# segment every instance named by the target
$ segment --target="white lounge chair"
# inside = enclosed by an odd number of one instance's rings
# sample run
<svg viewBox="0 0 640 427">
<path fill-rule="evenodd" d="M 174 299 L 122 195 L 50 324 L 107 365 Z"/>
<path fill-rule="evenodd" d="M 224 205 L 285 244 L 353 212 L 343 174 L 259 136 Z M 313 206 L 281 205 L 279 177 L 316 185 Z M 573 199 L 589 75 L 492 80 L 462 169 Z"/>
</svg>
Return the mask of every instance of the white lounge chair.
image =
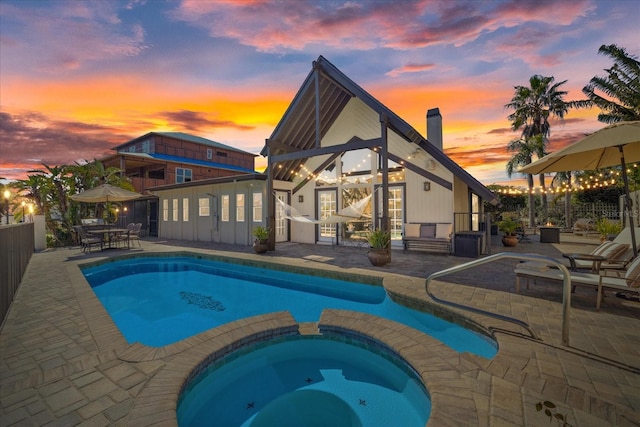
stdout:
<svg viewBox="0 0 640 427">
<path fill-rule="evenodd" d="M 601 264 L 601 268 L 622 268 L 628 264 L 634 257 L 631 238 L 631 231 L 630 227 L 626 227 L 610 242 L 604 242 L 593 250 L 589 254 L 606 256 L 607 260 Z M 579 260 L 575 259 L 575 268 L 580 269 L 589 269 L 593 266 L 593 261 L 587 260 Z M 627 250 L 619 253 L 613 250 L 614 248 L 608 244 L 613 243 L 627 245 Z M 640 246 L 640 228 L 635 226 L 636 243 Z M 568 267 L 572 267 L 568 258 L 558 259 Z"/>
<path fill-rule="evenodd" d="M 616 270 L 602 269 L 599 274 L 580 272 L 571 272 L 571 285 L 579 285 L 584 286 L 597 287 L 597 294 L 596 309 L 599 310 L 603 294 L 603 289 L 613 289 L 618 291 L 629 292 L 636 294 L 640 297 L 640 257 L 636 257 L 627 267 L 625 270 Z M 514 271 L 516 274 L 516 293 L 520 292 L 521 280 L 525 280 L 527 288 L 529 288 L 529 280 L 544 279 L 552 281 L 563 282 L 564 276 L 560 270 L 538 262 L 524 262 L 518 264 Z"/>
</svg>

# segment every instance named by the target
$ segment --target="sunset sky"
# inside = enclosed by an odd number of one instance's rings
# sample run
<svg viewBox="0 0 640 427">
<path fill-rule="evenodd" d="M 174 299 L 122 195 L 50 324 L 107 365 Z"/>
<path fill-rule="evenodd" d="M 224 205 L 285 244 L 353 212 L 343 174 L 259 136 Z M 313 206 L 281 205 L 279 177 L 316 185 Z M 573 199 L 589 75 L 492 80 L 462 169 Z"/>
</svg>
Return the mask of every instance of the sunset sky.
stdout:
<svg viewBox="0 0 640 427">
<path fill-rule="evenodd" d="M 615 44 L 640 57 L 640 0 L 502 1 L 338 1 L 132 0 L 128 1 L 4 0 L 0 1 L 0 178 L 21 179 L 42 164 L 59 165 L 103 157 L 115 146 L 151 131 L 182 131 L 258 154 L 320 54 L 424 135 L 427 109 L 438 107 L 443 117 L 445 153 L 484 184 L 522 184 L 519 173 L 508 179 L 504 167 L 510 156 L 504 147 L 519 134 L 510 131 L 505 105 L 511 99 L 515 85 L 526 85 L 534 73 L 566 80 L 567 100 L 583 99 L 582 87 L 613 64 L 611 59 L 597 53 L 601 44 Z M 604 126 L 596 120 L 599 109 L 570 111 L 563 122 L 552 122 L 550 150 L 554 151 Z M 259 156 L 255 165 L 260 170 L 267 163 Z"/>
</svg>

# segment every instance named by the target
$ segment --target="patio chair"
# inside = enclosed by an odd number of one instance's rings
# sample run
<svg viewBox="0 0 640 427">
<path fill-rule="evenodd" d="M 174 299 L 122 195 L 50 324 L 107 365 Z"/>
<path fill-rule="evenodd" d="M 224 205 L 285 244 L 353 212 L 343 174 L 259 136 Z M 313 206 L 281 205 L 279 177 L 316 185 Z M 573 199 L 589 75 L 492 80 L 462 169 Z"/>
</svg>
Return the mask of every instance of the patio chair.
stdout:
<svg viewBox="0 0 640 427">
<path fill-rule="evenodd" d="M 597 288 L 597 293 L 596 310 L 600 309 L 601 302 L 604 297 L 604 289 L 611 289 L 628 293 L 632 293 L 640 297 L 640 257 L 636 257 L 624 270 L 615 270 L 603 269 L 598 274 L 582 272 L 570 272 L 571 286 L 585 286 Z M 527 290 L 531 280 L 543 279 L 562 283 L 564 278 L 563 274 L 560 270 L 538 262 L 524 262 L 516 265 L 514 272 L 516 273 L 516 293 L 520 292 L 521 279 L 525 279 Z"/>
<path fill-rule="evenodd" d="M 128 237 L 129 241 L 135 241 L 137 242 L 139 247 L 141 247 L 140 238 L 140 234 L 142 226 L 142 223 L 136 223 L 134 224 L 129 224 L 133 226 L 132 227 L 128 233 Z"/>
<path fill-rule="evenodd" d="M 78 233 L 81 246 L 83 252 L 87 253 L 91 253 L 91 246 L 94 245 L 94 246 L 99 245 L 101 250 L 103 249 L 103 240 L 101 236 L 97 235 L 89 235 L 83 226 L 75 226 L 75 228 Z"/>
<path fill-rule="evenodd" d="M 516 230 L 516 234 L 518 239 L 518 242 L 525 243 L 531 243 L 531 241 L 527 234 L 526 227 L 523 221 L 520 221 L 520 224 Z"/>
</svg>

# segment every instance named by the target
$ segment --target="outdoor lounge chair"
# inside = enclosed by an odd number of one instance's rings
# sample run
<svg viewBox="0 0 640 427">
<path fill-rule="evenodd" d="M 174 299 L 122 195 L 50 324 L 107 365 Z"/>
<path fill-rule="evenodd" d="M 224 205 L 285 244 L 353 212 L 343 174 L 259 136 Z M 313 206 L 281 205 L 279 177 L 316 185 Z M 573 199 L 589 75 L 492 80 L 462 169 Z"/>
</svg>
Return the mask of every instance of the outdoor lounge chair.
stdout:
<svg viewBox="0 0 640 427">
<path fill-rule="evenodd" d="M 589 218 L 579 218 L 574 224 L 572 230 L 574 235 L 582 235 L 587 236 L 590 234 L 599 234 L 596 230 L 596 224 L 594 220 Z"/>
<path fill-rule="evenodd" d="M 562 259 L 557 259 L 565 265 L 575 271 L 585 269 L 589 269 L 593 272 L 597 273 L 600 268 L 606 269 L 617 268 L 622 268 L 631 260 L 633 253 L 630 245 L 625 243 L 621 243 L 609 241 L 605 241 L 598 246 L 592 251 L 588 253 L 565 254 Z M 589 259 L 590 256 L 601 258 L 597 263 L 598 267 L 594 269 L 594 263 L 595 259 Z M 584 257 L 580 256 L 587 255 Z"/>
<path fill-rule="evenodd" d="M 601 264 L 600 268 L 606 269 L 619 268 L 623 268 L 632 261 L 634 257 L 633 250 L 631 246 L 631 231 L 630 227 L 626 227 L 611 241 L 605 241 L 588 254 L 593 255 L 597 255 L 604 256 L 608 259 Z M 588 260 L 582 260 L 574 259 L 576 269 L 588 269 L 592 268 L 593 262 Z M 635 228 L 636 241 L 640 244 L 640 230 Z M 619 245 L 623 245 L 627 249 L 623 251 L 621 246 L 618 246 L 617 251 L 615 247 L 610 246 L 611 242 Z M 562 259 L 561 262 L 569 267 L 571 266 L 568 259 Z"/>
<path fill-rule="evenodd" d="M 599 310 L 601 302 L 604 296 L 604 289 L 613 289 L 618 291 L 629 292 L 640 296 L 640 257 L 636 257 L 628 266 L 625 270 L 609 270 L 605 269 L 601 270 L 599 274 L 580 272 L 571 272 L 571 285 L 597 287 L 597 294 L 596 309 Z M 521 279 L 525 279 L 528 290 L 530 280 L 543 279 L 559 282 L 563 282 L 564 276 L 560 270 L 538 262 L 524 262 L 517 265 L 514 271 L 516 274 L 516 293 L 520 292 Z"/>
</svg>

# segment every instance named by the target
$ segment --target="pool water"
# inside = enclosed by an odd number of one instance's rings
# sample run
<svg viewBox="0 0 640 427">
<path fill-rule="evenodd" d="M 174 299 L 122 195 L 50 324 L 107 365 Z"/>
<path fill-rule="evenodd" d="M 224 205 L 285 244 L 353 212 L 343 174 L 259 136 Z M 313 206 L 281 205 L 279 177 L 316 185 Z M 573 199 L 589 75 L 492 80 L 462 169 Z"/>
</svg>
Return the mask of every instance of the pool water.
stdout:
<svg viewBox="0 0 640 427">
<path fill-rule="evenodd" d="M 386 358 L 357 346 L 341 342 L 318 338 L 290 340 L 262 347 L 222 365 L 210 367 L 195 378 L 181 396 L 177 411 L 178 425 L 188 427 L 209 425 L 253 427 L 299 427 L 330 426 L 335 427 L 384 426 L 423 427 L 427 422 L 431 409 L 431 402 L 419 379 L 408 369 L 403 369 Z"/>
<path fill-rule="evenodd" d="M 174 343 L 214 327 L 247 317 L 286 310 L 299 322 L 317 322 L 324 308 L 358 311 L 386 318 L 417 329 L 441 341 L 458 352 L 469 352 L 488 358 L 493 357 L 497 351 L 496 343 L 487 337 L 436 317 L 398 304 L 390 299 L 382 286 L 371 285 L 197 258 L 171 256 L 126 259 L 81 269 L 93 290 L 129 343 L 139 342 L 146 345 L 158 347 Z"/>
</svg>

